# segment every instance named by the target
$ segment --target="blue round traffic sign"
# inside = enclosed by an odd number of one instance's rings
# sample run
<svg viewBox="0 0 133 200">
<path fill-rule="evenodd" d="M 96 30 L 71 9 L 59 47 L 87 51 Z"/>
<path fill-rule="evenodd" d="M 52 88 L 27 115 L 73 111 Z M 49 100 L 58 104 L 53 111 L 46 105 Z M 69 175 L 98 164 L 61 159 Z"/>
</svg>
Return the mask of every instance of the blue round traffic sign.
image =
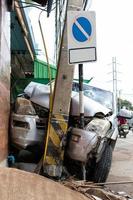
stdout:
<svg viewBox="0 0 133 200">
<path fill-rule="evenodd" d="M 72 29 L 72 33 L 75 39 L 79 42 L 84 42 L 88 40 L 89 40 L 90 37 L 92 33 L 92 27 L 90 22 L 87 18 L 83 17 L 78 17 L 74 23 L 73 22 Z"/>
</svg>

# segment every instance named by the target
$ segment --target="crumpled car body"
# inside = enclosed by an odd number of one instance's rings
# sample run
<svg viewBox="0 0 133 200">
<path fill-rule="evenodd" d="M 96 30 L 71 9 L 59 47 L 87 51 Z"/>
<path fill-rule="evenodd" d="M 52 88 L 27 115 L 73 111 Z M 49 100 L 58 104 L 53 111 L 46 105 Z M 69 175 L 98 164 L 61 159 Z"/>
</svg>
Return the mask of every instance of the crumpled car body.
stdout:
<svg viewBox="0 0 133 200">
<path fill-rule="evenodd" d="M 50 91 L 50 87 L 49 85 L 45 85 L 37 83 L 32 82 L 25 88 L 24 92 L 29 96 L 31 101 L 39 105 L 44 107 L 49 108 L 49 101 Z M 97 113 L 102 113 L 106 116 L 107 114 L 111 112 L 111 110 L 109 109 L 97 102 L 84 95 L 83 97 L 84 99 L 84 108 L 85 116 L 88 117 L 92 117 Z M 70 114 L 73 116 L 79 116 L 79 93 L 77 92 L 72 91 L 71 100 L 71 107 Z"/>
<path fill-rule="evenodd" d="M 44 132 L 41 130 L 37 130 L 36 123 L 38 119 L 38 115 L 27 115 L 23 112 L 18 115 L 16 110 L 16 113 L 13 113 L 12 116 L 11 131 L 12 129 L 12 140 L 15 145 L 21 148 L 26 148 L 30 145 L 32 145 L 37 144 L 42 142 L 44 137 Z M 23 101 L 18 101 L 23 103 L 21 104 L 26 106 L 30 105 L 30 113 L 32 109 L 32 105 L 27 101 L 35 102 L 34 103 L 46 108 L 49 109 L 49 108 L 50 86 L 32 82 L 25 88 L 24 92 L 30 97 L 30 100 L 26 100 L 24 105 Z M 109 130 L 110 126 L 110 123 L 114 123 L 113 122 L 109 122 L 110 120 L 108 119 L 100 121 L 100 119 L 96 121 L 96 119 L 91 121 L 89 126 L 84 133 L 85 139 L 87 136 L 87 130 L 91 133 L 87 140 L 84 141 L 84 145 L 88 146 L 88 140 L 90 140 L 90 144 L 89 150 L 94 147 L 97 142 L 98 132 L 102 134 L 106 134 L 108 128 Z M 84 95 L 84 103 L 85 117 L 94 117 L 97 113 L 101 113 L 104 115 L 102 116 L 107 116 L 111 111 L 111 110 L 103 106 L 99 103 L 89 98 Z M 70 110 L 70 115 L 73 116 L 79 116 L 79 93 L 77 92 L 73 92 L 72 90 L 72 96 Z M 94 141 L 92 138 L 91 140 L 91 135 L 94 136 Z M 92 130 L 95 125 L 95 129 L 97 128 L 97 130 Z M 19 105 L 19 110 L 21 110 L 21 105 Z M 78 133 L 79 132 L 77 128 L 77 130 L 75 129 Z M 83 155 L 85 156 L 84 159 L 87 155 Z"/>
<path fill-rule="evenodd" d="M 21 149 L 25 149 L 29 146 L 40 145 L 43 143 L 45 131 L 42 129 L 38 129 L 37 127 L 37 123 L 40 121 L 38 116 L 30 100 L 20 97 L 19 96 L 16 100 L 15 104 L 14 108 L 15 107 L 14 111 L 11 116 L 11 136 L 12 142 L 17 148 Z"/>
<path fill-rule="evenodd" d="M 99 141 L 106 137 L 107 132 L 110 130 L 111 126 L 110 122 L 106 119 L 105 119 L 93 118 L 90 123 L 88 123 L 84 130 L 77 128 L 73 128 L 71 132 L 71 136 L 69 142 L 67 153 L 71 159 L 80 161 L 85 163 L 87 161 L 89 153 L 90 153 L 95 150 L 96 146 L 97 148 L 98 146 Z"/>
<path fill-rule="evenodd" d="M 25 149 L 29 146 L 34 146 L 32 145 L 40 144 L 41 145 L 43 141 L 44 137 L 44 131 L 40 130 L 39 131 L 36 127 L 36 121 L 38 120 L 38 116 L 36 114 L 35 116 L 29 115 L 22 115 L 13 113 L 11 117 L 11 136 L 12 142 L 16 147 L 20 148 Z"/>
</svg>

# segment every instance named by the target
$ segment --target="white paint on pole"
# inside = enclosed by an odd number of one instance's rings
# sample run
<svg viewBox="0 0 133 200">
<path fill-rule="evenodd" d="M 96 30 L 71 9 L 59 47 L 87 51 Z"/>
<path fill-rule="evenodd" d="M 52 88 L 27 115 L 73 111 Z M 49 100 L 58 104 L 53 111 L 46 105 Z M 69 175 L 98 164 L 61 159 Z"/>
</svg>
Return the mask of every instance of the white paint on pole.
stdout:
<svg viewBox="0 0 133 200">
<path fill-rule="evenodd" d="M 83 114 L 84 112 L 84 91 L 79 91 L 79 102 L 80 108 L 79 112 Z"/>
<path fill-rule="evenodd" d="M 69 64 L 76 64 L 80 63 L 96 61 L 96 31 L 95 12 L 91 11 L 69 11 L 68 13 L 67 24 L 67 30 L 68 42 Z"/>
</svg>

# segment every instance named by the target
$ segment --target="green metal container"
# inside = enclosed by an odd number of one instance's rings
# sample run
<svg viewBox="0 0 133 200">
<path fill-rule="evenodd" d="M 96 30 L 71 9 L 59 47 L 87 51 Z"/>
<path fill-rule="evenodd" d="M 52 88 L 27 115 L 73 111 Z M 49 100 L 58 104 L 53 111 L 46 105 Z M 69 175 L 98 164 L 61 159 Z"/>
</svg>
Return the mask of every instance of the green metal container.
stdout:
<svg viewBox="0 0 133 200">
<path fill-rule="evenodd" d="M 41 61 L 37 59 L 35 59 L 34 64 L 34 78 L 49 78 L 48 70 L 48 66 L 46 62 Z M 55 66 L 50 64 L 51 75 L 51 79 L 55 79 L 56 75 L 56 72 L 57 70 Z"/>
</svg>

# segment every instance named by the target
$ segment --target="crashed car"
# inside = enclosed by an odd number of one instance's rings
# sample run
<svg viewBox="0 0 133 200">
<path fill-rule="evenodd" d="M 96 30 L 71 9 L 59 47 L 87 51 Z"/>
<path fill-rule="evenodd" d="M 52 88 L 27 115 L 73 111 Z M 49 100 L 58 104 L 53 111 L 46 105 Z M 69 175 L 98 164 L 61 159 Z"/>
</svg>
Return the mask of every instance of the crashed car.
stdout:
<svg viewBox="0 0 133 200">
<path fill-rule="evenodd" d="M 33 82 L 32 82 L 25 88 L 24 92 L 29 99 L 23 98 L 24 97 L 19 97 L 16 99 L 14 112 L 12 114 L 12 121 L 11 125 L 12 139 L 15 144 L 22 148 L 26 148 L 28 145 L 32 145 L 36 142 L 37 143 L 42 140 L 44 133 L 40 126 L 40 130 L 37 125 L 38 125 L 40 120 L 40 125 L 42 120 L 46 122 L 46 118 L 48 117 L 49 103 L 50 89 L 49 85 L 45 85 Z M 85 114 L 84 112 L 85 117 L 93 117 L 97 114 L 100 113 L 104 115 L 105 116 L 110 115 L 111 111 L 97 102 L 88 97 L 84 96 L 84 105 Z M 72 97 L 70 113 L 70 118 L 75 118 L 79 116 L 79 96 L 78 92 L 76 92 L 72 91 Z M 46 124 L 44 124 L 46 130 Z M 42 112 L 44 112 L 42 117 Z"/>
<path fill-rule="evenodd" d="M 111 110 L 94 100 L 84 95 L 84 111 L 85 127 L 83 131 L 79 127 L 79 93 L 72 90 L 71 100 L 69 126 L 71 131 L 67 140 L 67 146 L 65 152 L 65 157 L 67 162 L 64 161 L 64 165 L 65 165 L 70 174 L 75 174 L 79 176 L 79 171 L 82 171 L 79 163 L 86 163 L 86 174 L 88 181 L 91 173 L 93 175 L 94 181 L 98 182 L 106 180 L 111 164 L 112 157 L 112 153 L 118 134 L 118 133 L 115 121 L 117 117 L 113 115 Z M 15 104 L 15 109 L 12 114 L 11 133 L 12 142 L 17 148 L 22 149 L 26 149 L 32 146 L 34 149 L 34 145 L 43 145 L 47 130 L 49 107 L 50 89 L 49 85 L 44 85 L 32 82 L 25 88 L 24 92 L 28 98 L 22 97 L 18 97 Z M 95 160 L 94 168 L 93 173 L 90 169 Z M 74 169 L 73 171 L 73 166 L 76 166 L 77 171 Z M 101 169 L 99 172 L 99 168 Z"/>
</svg>

